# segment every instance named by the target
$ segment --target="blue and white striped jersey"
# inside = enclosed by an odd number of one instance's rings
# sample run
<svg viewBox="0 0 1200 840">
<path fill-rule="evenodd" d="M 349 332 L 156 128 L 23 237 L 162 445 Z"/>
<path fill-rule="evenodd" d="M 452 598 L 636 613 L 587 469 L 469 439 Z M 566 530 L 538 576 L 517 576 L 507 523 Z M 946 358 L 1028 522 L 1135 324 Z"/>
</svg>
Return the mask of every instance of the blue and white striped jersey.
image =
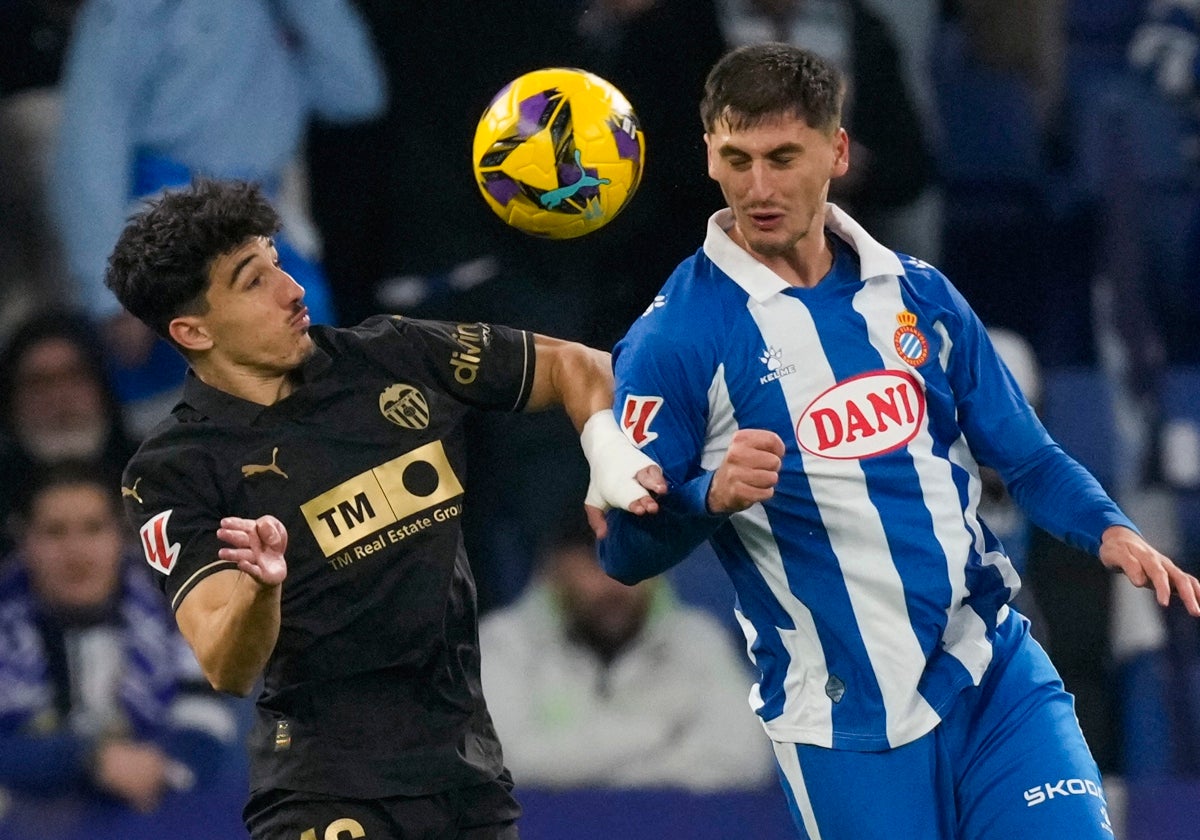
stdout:
<svg viewBox="0 0 1200 840">
<path fill-rule="evenodd" d="M 760 676 L 749 697 L 772 739 L 854 750 L 876 750 L 906 744 L 933 729 L 963 687 L 979 683 L 992 655 L 991 639 L 1021 583 L 1002 546 L 977 516 L 980 463 L 997 468 L 1017 501 L 1047 530 L 1095 553 L 1104 527 L 1131 524 L 1089 475 L 1052 441 L 994 351 L 978 318 L 940 271 L 884 248 L 843 212 L 830 204 L 826 227 L 837 253 L 832 271 L 813 289 L 790 286 L 728 238 L 732 217 L 727 209 L 712 217 L 703 249 L 683 263 L 615 350 L 616 410 L 627 435 L 662 466 L 672 488 L 657 518 L 610 512 L 610 535 L 601 545 L 602 560 L 612 575 L 628 581 L 661 572 L 707 535 L 736 588 L 738 617 Z M 773 429 L 787 446 L 774 498 L 728 517 L 709 517 L 703 503 L 712 477 L 738 428 Z"/>
</svg>

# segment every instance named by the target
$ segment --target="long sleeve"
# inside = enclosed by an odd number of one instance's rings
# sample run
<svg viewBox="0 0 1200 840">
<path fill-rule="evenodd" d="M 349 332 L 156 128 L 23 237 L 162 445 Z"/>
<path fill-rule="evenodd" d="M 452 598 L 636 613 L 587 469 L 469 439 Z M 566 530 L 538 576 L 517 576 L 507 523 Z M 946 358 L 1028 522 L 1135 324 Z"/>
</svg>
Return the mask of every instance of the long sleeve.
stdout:
<svg viewBox="0 0 1200 840">
<path fill-rule="evenodd" d="M 660 512 L 652 516 L 637 516 L 614 508 L 607 513 L 608 535 L 598 543 L 599 556 L 606 572 L 615 579 L 629 585 L 660 574 L 683 560 L 727 521 L 728 516 L 708 514 L 705 499 L 713 474 L 707 471 L 694 479 L 674 488 L 660 500 Z"/>
<path fill-rule="evenodd" d="M 982 324 L 957 292 L 951 290 L 951 300 L 957 311 L 956 356 L 948 372 L 957 396 L 961 422 L 972 451 L 981 463 L 997 469 L 1014 500 L 1035 524 L 1072 546 L 1097 554 L 1102 532 L 1112 524 L 1137 529 L 1086 469 L 1067 455 L 1049 435 L 994 348 Z"/>
</svg>

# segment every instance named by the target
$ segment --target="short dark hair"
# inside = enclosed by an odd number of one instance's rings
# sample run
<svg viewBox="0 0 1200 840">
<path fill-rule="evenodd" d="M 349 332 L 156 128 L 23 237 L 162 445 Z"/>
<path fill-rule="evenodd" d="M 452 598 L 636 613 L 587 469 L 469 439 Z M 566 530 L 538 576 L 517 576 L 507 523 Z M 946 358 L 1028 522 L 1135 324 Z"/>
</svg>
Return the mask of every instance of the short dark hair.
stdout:
<svg viewBox="0 0 1200 840">
<path fill-rule="evenodd" d="M 67 459 L 60 461 L 35 465 L 17 488 L 13 502 L 13 513 L 26 525 L 30 520 L 35 506 L 47 493 L 61 487 L 84 485 L 102 490 L 115 518 L 125 527 L 120 492 L 120 478 L 116 471 L 102 462 L 83 459 Z"/>
<path fill-rule="evenodd" d="M 736 48 L 726 53 L 709 72 L 699 111 L 705 131 L 711 133 L 720 119 L 736 129 L 746 129 L 776 116 L 793 115 L 803 119 L 812 128 L 831 132 L 840 125 L 846 86 L 845 77 L 833 63 L 813 52 L 786 43 L 759 43 Z"/>
<path fill-rule="evenodd" d="M 206 311 L 205 294 L 213 261 L 254 236 L 271 236 L 280 229 L 281 219 L 256 183 L 197 179 L 185 188 L 169 190 L 149 202 L 129 219 L 109 258 L 105 281 L 124 308 L 160 335 L 169 339 L 168 324 L 181 314 L 199 314 Z"/>
</svg>

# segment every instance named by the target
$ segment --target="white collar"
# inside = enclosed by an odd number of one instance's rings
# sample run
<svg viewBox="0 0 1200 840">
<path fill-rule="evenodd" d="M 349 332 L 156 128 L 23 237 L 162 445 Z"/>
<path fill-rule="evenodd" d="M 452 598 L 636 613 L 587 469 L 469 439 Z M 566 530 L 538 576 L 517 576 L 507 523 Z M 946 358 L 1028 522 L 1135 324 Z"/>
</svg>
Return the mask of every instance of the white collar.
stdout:
<svg viewBox="0 0 1200 840">
<path fill-rule="evenodd" d="M 748 293 L 755 301 L 762 303 L 771 297 L 792 287 L 778 275 L 753 257 L 731 239 L 727 231 L 733 226 L 733 213 L 728 207 L 710 216 L 703 250 L 712 262 Z M 903 274 L 903 265 L 895 253 L 878 242 L 856 221 L 834 204 L 828 202 L 825 224 L 826 228 L 850 245 L 859 256 L 863 282 L 876 277 L 895 277 Z"/>
</svg>

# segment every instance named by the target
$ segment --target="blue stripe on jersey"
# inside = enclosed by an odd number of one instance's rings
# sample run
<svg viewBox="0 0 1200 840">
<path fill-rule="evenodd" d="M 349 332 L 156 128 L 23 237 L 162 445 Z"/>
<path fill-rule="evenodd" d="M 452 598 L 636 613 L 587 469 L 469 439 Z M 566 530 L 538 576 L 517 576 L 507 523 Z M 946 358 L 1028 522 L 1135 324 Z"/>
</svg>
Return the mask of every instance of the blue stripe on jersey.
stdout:
<svg viewBox="0 0 1200 840">
<path fill-rule="evenodd" d="M 907 446 L 891 452 L 860 460 L 867 497 L 878 512 L 892 562 L 899 577 L 912 629 L 922 652 L 929 659 L 935 652 L 947 623 L 946 605 L 952 594 L 946 575 L 947 561 L 944 550 L 935 537 L 934 524 L 922 495 L 920 481 Z M 885 369 L 884 359 L 867 338 L 869 332 L 863 313 L 843 305 L 812 319 L 835 380 L 841 382 L 866 371 Z M 809 293 L 829 286 L 859 294 L 865 289 L 856 254 L 837 239 L 837 256 L 832 273 L 814 290 L 798 289 L 788 292 L 802 299 L 816 297 Z M 835 620 L 842 633 L 858 626 L 853 609 L 848 606 L 846 613 Z M 810 308 L 818 309 L 828 295 L 821 295 Z M 936 356 L 932 357 L 930 366 L 936 366 Z M 966 673 L 958 666 L 960 676 Z"/>
</svg>

